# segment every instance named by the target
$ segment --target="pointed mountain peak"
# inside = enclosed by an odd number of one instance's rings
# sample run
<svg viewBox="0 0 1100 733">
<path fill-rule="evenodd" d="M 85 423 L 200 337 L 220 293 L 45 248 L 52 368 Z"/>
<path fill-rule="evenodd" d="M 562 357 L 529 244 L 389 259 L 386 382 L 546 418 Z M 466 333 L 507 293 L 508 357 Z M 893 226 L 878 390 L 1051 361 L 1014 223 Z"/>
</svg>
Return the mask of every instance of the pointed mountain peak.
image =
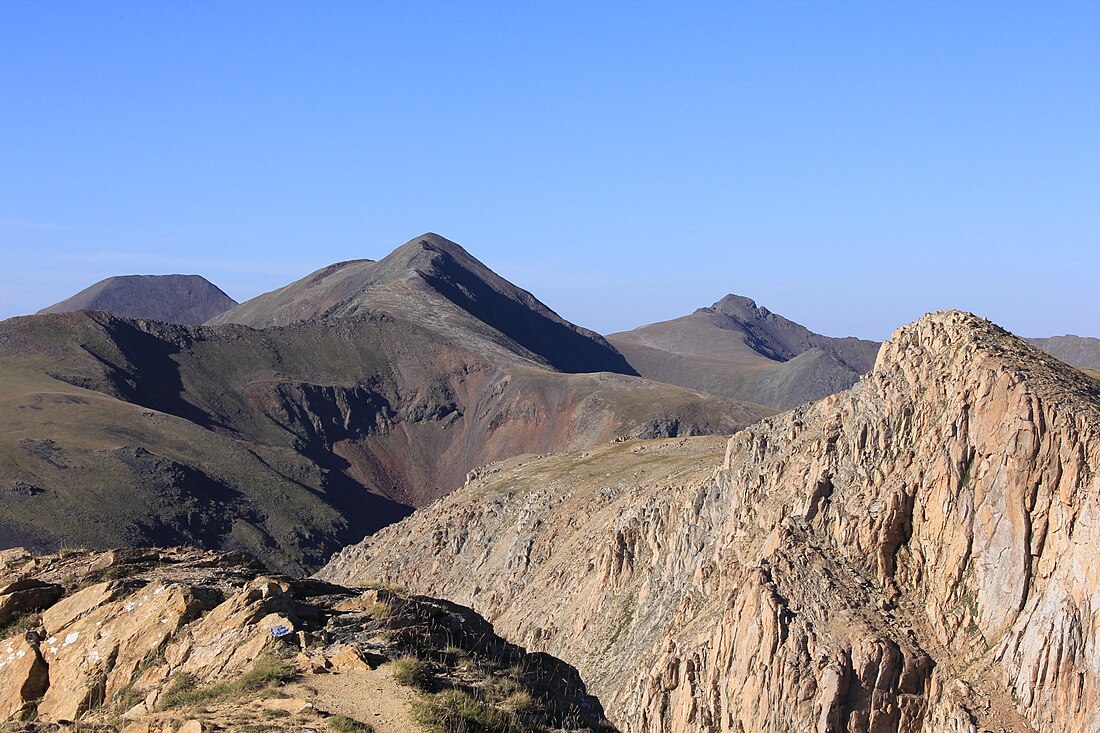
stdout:
<svg viewBox="0 0 1100 733">
<path fill-rule="evenodd" d="M 515 357 L 547 365 L 564 372 L 613 372 L 636 375 L 628 363 L 602 336 L 564 320 L 530 293 L 496 274 L 457 243 L 430 232 L 406 242 L 378 262 L 356 261 L 342 267 L 330 266 L 274 292 L 262 295 L 211 321 L 211 325 L 237 323 L 260 328 L 285 325 L 313 319 L 334 320 L 352 318 L 371 313 L 382 313 L 437 329 L 441 338 L 461 341 L 467 346 L 477 343 L 498 354 L 501 348 Z"/>
<path fill-rule="evenodd" d="M 754 311 L 759 310 L 759 307 L 753 299 L 747 297 L 734 294 L 728 294 L 714 304 L 710 307 L 714 310 L 726 313 L 739 313 L 747 311 Z"/>
</svg>

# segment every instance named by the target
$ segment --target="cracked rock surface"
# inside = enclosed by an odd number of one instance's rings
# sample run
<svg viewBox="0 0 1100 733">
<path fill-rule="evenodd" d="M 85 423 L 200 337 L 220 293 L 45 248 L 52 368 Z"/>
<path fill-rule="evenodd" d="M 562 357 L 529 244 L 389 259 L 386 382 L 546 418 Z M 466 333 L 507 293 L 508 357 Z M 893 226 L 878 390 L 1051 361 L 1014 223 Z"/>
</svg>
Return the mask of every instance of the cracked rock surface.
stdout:
<svg viewBox="0 0 1100 733">
<path fill-rule="evenodd" d="M 640 733 L 918 732 L 953 733 L 1048 731 L 1100 732 L 1100 570 L 1100 383 L 974 315 L 952 311 L 930 314 L 893 334 L 870 373 L 850 390 L 752 425 L 724 442 L 709 438 L 620 443 L 564 455 L 512 459 L 477 472 L 465 488 L 334 557 L 318 577 L 346 584 L 369 576 L 469 604 L 513 642 L 554 654 L 578 668 L 620 729 Z"/>
</svg>

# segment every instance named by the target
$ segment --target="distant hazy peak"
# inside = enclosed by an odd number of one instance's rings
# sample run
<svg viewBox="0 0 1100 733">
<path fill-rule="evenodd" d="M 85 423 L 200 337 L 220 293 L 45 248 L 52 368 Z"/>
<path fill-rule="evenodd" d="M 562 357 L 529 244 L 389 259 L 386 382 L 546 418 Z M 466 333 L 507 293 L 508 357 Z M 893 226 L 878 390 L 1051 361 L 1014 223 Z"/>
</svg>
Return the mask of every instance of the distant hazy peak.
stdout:
<svg viewBox="0 0 1100 733">
<path fill-rule="evenodd" d="M 1066 335 L 1043 338 L 1030 338 L 1026 340 L 1065 362 L 1075 366 L 1093 369 L 1100 369 L 1100 339 L 1067 334 Z"/>
<path fill-rule="evenodd" d="M 149 319 L 188 325 L 200 324 L 234 307 L 237 303 L 216 286 L 200 275 L 171 274 L 167 275 L 135 275 L 115 276 L 100 281 L 71 297 L 39 311 L 39 313 L 58 313 L 85 310 L 105 311 L 119 317 Z"/>
</svg>

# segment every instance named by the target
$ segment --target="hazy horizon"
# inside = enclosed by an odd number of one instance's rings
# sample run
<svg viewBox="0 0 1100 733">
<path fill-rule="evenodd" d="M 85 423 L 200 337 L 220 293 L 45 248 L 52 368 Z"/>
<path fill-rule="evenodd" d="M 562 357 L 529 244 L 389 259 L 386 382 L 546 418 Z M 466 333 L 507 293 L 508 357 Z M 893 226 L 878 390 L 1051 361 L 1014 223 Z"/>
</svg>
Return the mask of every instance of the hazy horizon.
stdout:
<svg viewBox="0 0 1100 733">
<path fill-rule="evenodd" d="M 1100 263 L 1100 140 L 1099 5 L 1094 3 L 690 4 L 652 3 L 265 3 L 179 4 L 10 2 L 0 5 L 0 171 L 0 318 L 33 313 L 114 274 L 202 274 L 239 301 L 279 287 L 334 261 L 380 257 L 423 231 L 438 231 L 572 321 L 606 334 L 679 317 L 733 292 L 826 335 L 881 339 L 929 310 L 970 310 L 1024 336 L 1100 335 L 1094 277 Z"/>
</svg>

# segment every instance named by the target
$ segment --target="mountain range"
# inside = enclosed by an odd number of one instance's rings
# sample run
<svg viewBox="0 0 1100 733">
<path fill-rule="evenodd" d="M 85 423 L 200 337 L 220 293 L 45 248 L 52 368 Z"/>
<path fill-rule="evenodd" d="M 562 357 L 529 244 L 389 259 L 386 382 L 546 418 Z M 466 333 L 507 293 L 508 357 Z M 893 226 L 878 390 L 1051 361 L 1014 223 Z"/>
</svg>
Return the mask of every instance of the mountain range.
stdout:
<svg viewBox="0 0 1100 733">
<path fill-rule="evenodd" d="M 426 234 L 377 262 L 335 266 L 290 287 L 297 295 L 288 301 L 284 289 L 229 310 L 208 326 L 184 326 L 86 311 L 15 318 L 0 323 L 0 373 L 6 388 L 0 396 L 0 532 L 4 544 L 47 550 L 64 545 L 88 546 L 188 544 L 246 550 L 279 570 L 301 572 L 318 567 L 331 553 L 461 485 L 469 470 L 514 455 L 585 447 L 624 436 L 649 437 L 733 432 L 773 410 L 639 378 L 618 352 L 599 336 L 564 321 L 530 295 L 498 278 L 454 243 Z M 288 322 L 259 330 L 236 322 Z"/>
<path fill-rule="evenodd" d="M 784 410 L 846 389 L 873 366 L 880 344 L 851 337 L 839 339 L 819 335 L 762 307 L 747 297 L 728 295 L 708 308 L 701 308 L 687 316 L 610 335 L 608 339 L 644 377 Z"/>
<path fill-rule="evenodd" d="M 205 325 L 179 323 L 178 280 L 116 280 L 112 298 L 75 311 L 0 321 L 0 726 L 15 731 L 103 730 L 124 733 L 197 733 L 214 730 L 560 733 L 843 733 L 1095 733 L 1100 700 L 1100 576 L 1100 381 L 1091 369 L 1094 338 L 1022 339 L 968 312 L 936 312 L 896 331 L 886 343 L 824 337 L 734 294 L 682 318 L 605 337 L 565 321 L 529 293 L 499 277 L 454 242 L 426 233 L 378 260 L 342 262 L 212 316 Z M 163 301 L 165 319 L 110 311 L 125 300 Z"/>
</svg>

